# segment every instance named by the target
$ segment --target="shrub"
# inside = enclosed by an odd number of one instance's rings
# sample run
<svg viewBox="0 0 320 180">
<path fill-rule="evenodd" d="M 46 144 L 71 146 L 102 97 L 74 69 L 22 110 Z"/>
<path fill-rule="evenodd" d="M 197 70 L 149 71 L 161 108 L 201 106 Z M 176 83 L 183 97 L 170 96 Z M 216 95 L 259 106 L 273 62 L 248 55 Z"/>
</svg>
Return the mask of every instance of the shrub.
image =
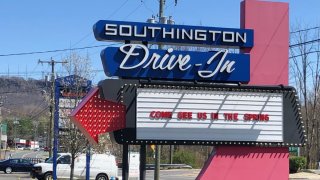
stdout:
<svg viewBox="0 0 320 180">
<path fill-rule="evenodd" d="M 192 166 L 194 169 L 195 165 L 195 157 L 194 153 L 189 152 L 187 151 L 179 150 L 175 152 L 173 158 L 173 162 L 179 164 L 186 164 Z"/>
<path fill-rule="evenodd" d="M 289 163 L 290 173 L 295 173 L 299 170 L 304 169 L 306 166 L 306 159 L 305 157 L 301 157 L 293 156 L 289 158 Z"/>
</svg>

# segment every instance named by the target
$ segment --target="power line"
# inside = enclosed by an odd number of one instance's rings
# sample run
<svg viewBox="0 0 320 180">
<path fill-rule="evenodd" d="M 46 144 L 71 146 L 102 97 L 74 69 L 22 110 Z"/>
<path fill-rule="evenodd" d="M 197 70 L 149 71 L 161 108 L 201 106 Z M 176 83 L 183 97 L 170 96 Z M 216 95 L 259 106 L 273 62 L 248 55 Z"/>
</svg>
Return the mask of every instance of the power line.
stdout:
<svg viewBox="0 0 320 180">
<path fill-rule="evenodd" d="M 316 26 L 316 27 L 309 28 L 295 31 L 289 33 L 292 34 L 302 32 L 316 29 L 320 28 L 320 26 Z"/>
<path fill-rule="evenodd" d="M 8 114 L 11 114 L 13 112 L 16 114 L 23 116 L 28 116 L 28 114 L 23 113 L 19 110 L 10 109 L 6 107 L 2 107 L 4 111 L 5 110 Z"/>
<path fill-rule="evenodd" d="M 310 44 L 317 42 L 319 42 L 320 40 L 320 39 L 316 39 L 312 40 L 303 42 L 290 45 L 289 44 L 289 48 L 294 48 L 298 46 Z M 316 53 L 319 53 L 320 52 L 319 50 L 315 50 L 313 51 L 312 51 L 304 53 L 298 55 L 290 56 L 289 59 L 295 58 L 298 57 L 305 55 Z M 317 27 L 308 28 L 304 29 L 291 32 L 289 33 L 291 34 L 303 32 L 311 30 L 318 29 L 320 28 L 320 26 L 315 26 Z"/>
<path fill-rule="evenodd" d="M 27 74 L 41 74 L 44 72 L 42 71 L 34 71 L 34 70 L 30 72 L 25 73 L 27 72 L 10 72 L 10 74 L 20 75 L 21 76 L 25 76 Z M 9 73 L 7 72 L 0 72 L 0 76 L 2 75 L 6 75 Z"/>
<path fill-rule="evenodd" d="M 12 94 L 19 93 L 19 94 L 23 93 L 27 93 L 36 91 L 40 90 L 39 91 L 43 90 L 43 88 L 38 87 L 40 88 L 31 88 L 27 90 L 23 90 L 19 91 L 21 90 L 11 91 L 4 91 L 0 92 L 0 94 Z"/>
<path fill-rule="evenodd" d="M 31 116 L 31 114 L 29 118 L 32 120 L 34 120 L 47 111 L 47 110 L 51 107 L 47 106 L 42 109 L 38 111 L 38 112 Z"/>
<path fill-rule="evenodd" d="M 316 51 L 312 51 L 305 53 L 303 53 L 298 55 L 290 56 L 289 59 L 295 58 L 298 57 L 305 55 L 316 53 L 320 53 L 320 50 L 314 50 Z"/>
<path fill-rule="evenodd" d="M 150 11 L 152 14 L 153 15 L 155 15 L 155 13 L 152 9 L 147 6 L 144 0 L 141 0 L 141 1 L 146 9 Z"/>
<path fill-rule="evenodd" d="M 105 47 L 109 45 L 97 45 L 95 46 L 88 46 L 76 48 L 58 49 L 57 50 L 39 51 L 30 52 L 18 53 L 4 54 L 0 54 L 0 57 L 16 56 L 23 55 L 42 54 L 47 53 L 60 52 L 74 50 L 79 50 L 95 48 L 100 47 Z M 111 14 L 108 18 L 110 18 L 116 14 L 129 0 L 127 0 L 122 4 L 121 4 L 119 8 L 118 8 L 114 11 Z M 92 33 L 90 32 L 70 47 L 77 45 L 78 44 L 85 39 Z M 139 6 L 130 13 L 129 14 L 125 19 L 127 18 L 133 13 L 141 7 L 141 3 Z M 115 43 L 108 46 L 110 46 L 115 45 L 120 43 Z"/>
<path fill-rule="evenodd" d="M 313 39 L 315 40 L 306 41 L 304 42 L 291 45 L 289 45 L 289 48 L 291 48 L 302 45 L 309 44 L 320 41 L 320 39 Z"/>
<path fill-rule="evenodd" d="M 47 107 L 49 107 L 47 101 L 46 100 L 40 101 L 39 101 L 35 103 L 35 106 L 32 111 L 31 109 L 29 112 L 30 116 L 34 115 L 37 110 L 44 106 Z"/>
<path fill-rule="evenodd" d="M 123 4 L 119 5 L 121 6 L 114 10 L 109 17 L 106 19 L 109 19 L 115 15 L 129 0 L 126 0 Z M 72 45 L 71 45 L 70 49 L 71 48 L 75 46 L 81 42 L 92 34 L 92 32 L 90 32 L 87 34 L 82 38 L 78 41 Z"/>
<path fill-rule="evenodd" d="M 54 129 L 56 129 L 57 124 L 54 120 L 54 114 L 56 110 L 55 107 L 55 99 L 54 95 L 55 87 L 55 65 L 58 64 L 64 64 L 68 62 L 64 61 L 56 61 L 52 59 L 49 61 L 43 61 L 39 60 L 39 63 L 46 63 L 50 65 L 51 65 L 51 84 L 50 103 L 50 115 L 49 134 L 49 155 L 50 156 L 52 155 L 52 151 L 51 146 L 52 148 L 52 144 L 51 139 L 53 134 L 54 138 L 54 142 L 56 142 L 56 133 L 52 134 L 53 133 L 52 128 L 53 122 L 54 124 Z M 54 166 L 53 169 L 53 174 L 55 178 L 56 173 L 55 175 L 56 166 Z M 54 143 L 54 148 L 56 148 L 56 146 Z M 54 153 L 54 156 L 52 157 L 56 158 Z M 55 160 L 54 161 L 55 163 Z"/>
<path fill-rule="evenodd" d="M 107 19 L 109 19 L 115 15 L 122 7 L 123 9 L 123 6 L 130 0 L 127 0 L 122 4 L 109 15 Z M 73 47 L 78 44 L 85 39 L 90 35 L 93 33 L 91 32 L 90 32 L 74 44 L 70 47 Z"/>
<path fill-rule="evenodd" d="M 110 18 L 120 10 L 128 1 L 129 0 L 126 0 L 122 5 L 111 14 L 108 18 L 109 19 Z"/>
<path fill-rule="evenodd" d="M 79 50 L 95 48 L 102 47 L 108 47 L 114 45 L 121 44 L 119 43 L 115 43 L 108 45 L 104 45 L 88 46 L 76 48 L 72 48 L 60 49 L 55 50 L 39 51 L 28 52 L 18 53 L 4 54 L 0 54 L 0 58 L 1 57 L 16 56 L 25 55 L 40 54 L 56 52 L 68 51 L 75 50 Z"/>
<path fill-rule="evenodd" d="M 69 51 L 76 50 L 90 49 L 94 48 L 103 47 L 107 47 L 119 44 L 121 43 L 112 43 L 114 44 L 104 45 L 87 46 L 75 48 L 58 49 L 54 50 L 40 51 L 27 52 L 17 53 L 4 54 L 0 54 L 0 57 L 17 56 L 25 55 L 40 54 L 50 53 L 57 52 Z M 289 47 L 293 47 L 298 46 L 303 44 L 307 44 L 319 41 L 320 39 L 314 39 L 316 40 L 307 41 L 307 42 L 290 45 Z M 310 30 L 320 28 L 320 26 L 316 27 L 300 30 L 292 32 L 290 32 L 291 34 L 301 32 Z M 135 8 L 125 19 L 127 18 L 137 10 L 141 7 L 142 4 L 141 4 Z M 82 38 L 81 40 L 76 43 L 76 44 L 80 42 L 82 40 L 86 38 Z"/>
<path fill-rule="evenodd" d="M 124 20 L 125 20 L 135 12 L 142 6 L 142 4 L 141 2 L 139 6 L 138 6 L 125 17 Z"/>
<path fill-rule="evenodd" d="M 40 75 L 44 73 L 44 71 L 34 71 L 32 72 L 27 72 L 29 73 L 21 72 L 10 72 L 10 76 L 23 77 L 27 75 L 37 75 L 41 74 Z M 89 70 L 89 72 L 102 72 L 105 70 L 101 69 L 93 69 Z M 58 74 L 63 74 L 68 73 L 68 72 L 61 70 L 57 71 L 54 71 Z M 6 72 L 0 72 L 0 77 L 9 74 Z"/>
</svg>

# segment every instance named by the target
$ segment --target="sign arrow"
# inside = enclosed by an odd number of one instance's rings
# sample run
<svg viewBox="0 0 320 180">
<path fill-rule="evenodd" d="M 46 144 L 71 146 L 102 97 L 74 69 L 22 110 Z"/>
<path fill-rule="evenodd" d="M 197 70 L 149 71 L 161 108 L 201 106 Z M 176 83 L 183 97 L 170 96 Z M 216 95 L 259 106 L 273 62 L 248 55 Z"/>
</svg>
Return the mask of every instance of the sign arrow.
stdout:
<svg viewBox="0 0 320 180">
<path fill-rule="evenodd" d="M 71 120 L 80 130 L 87 138 L 91 144 L 98 144 L 98 138 L 99 134 L 101 134 L 118 130 L 125 128 L 125 123 L 126 109 L 125 105 L 124 105 L 106 100 L 100 98 L 99 92 L 99 88 L 95 87 L 88 93 L 77 107 L 72 111 L 70 116 Z"/>
</svg>

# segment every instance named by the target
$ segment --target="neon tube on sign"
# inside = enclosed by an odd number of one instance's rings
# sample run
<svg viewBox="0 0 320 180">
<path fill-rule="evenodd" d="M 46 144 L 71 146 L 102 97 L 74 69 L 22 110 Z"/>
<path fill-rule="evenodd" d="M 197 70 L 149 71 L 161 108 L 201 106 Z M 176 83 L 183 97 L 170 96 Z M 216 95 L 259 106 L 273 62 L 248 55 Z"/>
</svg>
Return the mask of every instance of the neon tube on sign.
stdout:
<svg viewBox="0 0 320 180">
<path fill-rule="evenodd" d="M 145 46 L 141 44 L 126 44 L 119 47 L 109 47 L 102 51 L 101 56 L 102 61 L 105 73 L 109 76 L 117 76 L 129 78 L 144 78 L 167 79 L 201 80 L 208 81 L 240 82 L 248 82 L 250 75 L 249 66 L 250 68 L 249 59 L 249 55 L 245 54 L 231 54 L 226 48 L 219 51 L 205 52 L 175 51 L 171 48 L 164 50 L 149 49 Z"/>
</svg>

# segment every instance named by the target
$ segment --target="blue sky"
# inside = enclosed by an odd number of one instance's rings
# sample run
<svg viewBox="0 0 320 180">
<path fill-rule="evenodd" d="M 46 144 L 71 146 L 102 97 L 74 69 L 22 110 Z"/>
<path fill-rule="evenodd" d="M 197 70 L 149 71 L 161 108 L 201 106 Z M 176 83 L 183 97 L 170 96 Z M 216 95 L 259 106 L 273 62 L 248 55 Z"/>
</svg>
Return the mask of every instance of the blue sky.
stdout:
<svg viewBox="0 0 320 180">
<path fill-rule="evenodd" d="M 46 51 L 108 44 L 105 42 L 99 42 L 94 39 L 92 31 L 93 24 L 99 20 L 105 19 L 114 20 L 144 22 L 153 15 L 157 15 L 158 11 L 158 0 L 103 0 L 88 1 L 80 0 L 57 0 L 53 1 L 33 0 L 24 1 L 18 0 L 2 0 L 0 3 L 0 75 L 18 75 L 23 77 L 40 79 L 44 75 L 50 73 L 51 68 L 47 65 L 42 65 L 37 63 L 39 59 L 44 60 L 48 60 L 52 57 L 56 60 L 61 60 L 68 55 L 71 51 L 15 56 L 2 56 L 9 54 Z M 178 0 L 178 4 L 175 7 L 174 0 L 166 0 L 165 15 L 172 16 L 177 24 L 213 26 L 220 27 L 228 27 L 239 28 L 240 0 L 227 0 L 223 1 L 211 0 Z M 290 12 L 290 25 L 294 26 L 299 23 L 305 26 L 312 27 L 320 25 L 320 16 L 319 12 L 320 0 L 278 0 L 282 2 L 289 2 Z M 102 70 L 102 66 L 99 54 L 103 47 L 77 51 L 84 55 L 88 54 L 91 60 L 92 69 L 96 70 L 95 82 L 106 78 Z M 56 68 L 58 73 L 63 75 L 63 70 L 59 64 Z"/>
</svg>

